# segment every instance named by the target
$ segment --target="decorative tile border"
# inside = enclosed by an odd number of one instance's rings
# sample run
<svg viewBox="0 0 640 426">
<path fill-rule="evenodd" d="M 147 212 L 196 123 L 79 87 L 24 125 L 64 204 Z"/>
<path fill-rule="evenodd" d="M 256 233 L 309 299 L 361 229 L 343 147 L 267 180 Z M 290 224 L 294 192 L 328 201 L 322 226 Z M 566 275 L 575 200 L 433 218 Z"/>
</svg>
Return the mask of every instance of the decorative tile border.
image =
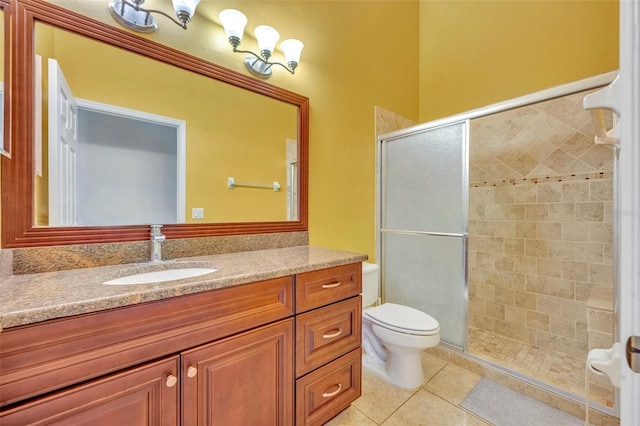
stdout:
<svg viewBox="0 0 640 426">
<path fill-rule="evenodd" d="M 533 184 L 542 183 L 557 182 L 570 181 L 591 180 L 613 178 L 613 173 L 609 171 L 602 171 L 600 172 L 596 172 L 577 174 L 572 174 L 552 176 L 535 177 L 525 178 L 514 178 L 491 181 L 478 181 L 469 183 L 469 187 L 500 187 L 514 185 Z"/>
</svg>

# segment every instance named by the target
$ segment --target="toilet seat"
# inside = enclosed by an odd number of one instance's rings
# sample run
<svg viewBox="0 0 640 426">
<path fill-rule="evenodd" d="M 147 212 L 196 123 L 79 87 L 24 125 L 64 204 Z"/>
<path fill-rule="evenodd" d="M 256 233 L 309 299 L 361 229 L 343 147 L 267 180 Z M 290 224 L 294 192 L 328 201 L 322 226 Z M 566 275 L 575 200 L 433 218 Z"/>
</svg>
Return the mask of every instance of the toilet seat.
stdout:
<svg viewBox="0 0 640 426">
<path fill-rule="evenodd" d="M 407 306 L 390 303 L 385 303 L 379 306 L 366 310 L 363 314 L 373 322 L 385 328 L 402 333 L 425 336 L 433 335 L 439 333 L 439 322 L 429 315 L 419 310 Z"/>
</svg>

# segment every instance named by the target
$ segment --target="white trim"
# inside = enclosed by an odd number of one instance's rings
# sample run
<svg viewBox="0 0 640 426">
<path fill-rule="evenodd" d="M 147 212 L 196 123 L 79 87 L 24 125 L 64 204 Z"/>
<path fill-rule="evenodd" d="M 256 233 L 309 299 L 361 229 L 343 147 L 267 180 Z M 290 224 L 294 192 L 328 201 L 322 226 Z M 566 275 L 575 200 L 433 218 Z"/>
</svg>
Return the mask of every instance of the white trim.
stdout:
<svg viewBox="0 0 640 426">
<path fill-rule="evenodd" d="M 455 115 L 420 124 L 415 126 L 392 132 L 378 136 L 378 140 L 387 140 L 432 128 L 450 124 L 457 122 L 476 118 L 516 108 L 570 94 L 599 87 L 611 83 L 619 73 L 616 71 L 606 73 L 543 90 L 519 97 L 497 103 L 479 108 Z"/>
<path fill-rule="evenodd" d="M 297 204 L 298 190 L 297 168 L 298 164 L 298 146 L 297 139 L 286 138 L 285 141 L 286 161 L 287 165 L 286 170 L 287 209 L 287 220 L 297 220 L 298 213 L 296 208 Z"/>
<path fill-rule="evenodd" d="M 41 177 L 43 176 L 42 153 L 43 148 L 42 143 L 42 57 L 39 55 L 35 55 L 34 70 L 35 77 L 34 84 L 34 143 L 34 171 L 36 175 Z"/>
<path fill-rule="evenodd" d="M 78 98 L 76 100 L 79 109 L 95 111 L 104 114 L 114 115 L 176 128 L 177 134 L 177 207 L 176 223 L 186 223 L 186 121 L 140 111 Z"/>
<path fill-rule="evenodd" d="M 640 112 L 640 2 L 627 0 L 620 2 L 620 71 L 621 92 L 620 141 L 619 181 L 620 195 L 618 216 L 620 225 L 618 259 L 620 293 L 618 299 L 619 309 L 620 341 L 625 346 L 629 335 L 640 335 L 640 126 L 638 119 Z M 620 421 L 621 425 L 640 425 L 640 374 L 633 373 L 624 359 L 621 365 L 621 389 L 619 395 Z"/>
</svg>

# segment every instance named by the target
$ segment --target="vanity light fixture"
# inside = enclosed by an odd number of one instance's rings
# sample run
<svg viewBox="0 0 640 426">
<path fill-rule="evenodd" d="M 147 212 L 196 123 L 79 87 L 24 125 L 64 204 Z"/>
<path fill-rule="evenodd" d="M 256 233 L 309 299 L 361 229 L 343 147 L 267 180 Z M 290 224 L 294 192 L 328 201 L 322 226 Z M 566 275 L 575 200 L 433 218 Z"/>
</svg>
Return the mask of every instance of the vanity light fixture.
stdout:
<svg viewBox="0 0 640 426">
<path fill-rule="evenodd" d="M 246 50 L 239 50 L 247 20 L 246 16 L 239 11 L 232 9 L 226 9 L 220 12 L 219 17 L 229 41 L 235 53 L 246 53 L 252 55 L 244 59 L 245 66 L 252 75 L 261 78 L 266 79 L 270 77 L 272 73 L 272 66 L 277 65 L 281 66 L 292 74 L 294 74 L 299 62 L 301 53 L 304 45 L 301 41 L 294 39 L 287 39 L 282 41 L 280 45 L 284 53 L 287 65 L 279 62 L 273 62 L 269 60 L 273 53 L 276 44 L 280 37 L 279 33 L 272 27 L 264 25 L 260 25 L 254 30 L 258 43 L 259 54 Z"/>
<path fill-rule="evenodd" d="M 187 29 L 187 25 L 190 21 L 200 0 L 172 0 L 173 6 L 176 13 L 177 19 L 160 10 L 152 9 L 146 9 L 141 7 L 145 0 L 112 0 L 109 4 L 108 8 L 113 18 L 122 25 L 136 31 L 146 33 L 151 33 L 156 31 L 158 27 L 157 21 L 150 13 L 158 13 L 166 17 L 184 29 Z"/>
</svg>

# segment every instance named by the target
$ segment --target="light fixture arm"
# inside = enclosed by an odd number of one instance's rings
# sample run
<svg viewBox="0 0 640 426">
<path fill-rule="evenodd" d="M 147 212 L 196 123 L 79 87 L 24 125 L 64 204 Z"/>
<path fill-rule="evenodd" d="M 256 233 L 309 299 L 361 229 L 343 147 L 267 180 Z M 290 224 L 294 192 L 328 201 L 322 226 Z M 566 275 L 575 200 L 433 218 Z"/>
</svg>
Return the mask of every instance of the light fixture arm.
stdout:
<svg viewBox="0 0 640 426">
<path fill-rule="evenodd" d="M 156 19 L 151 13 L 163 15 L 177 25 L 186 30 L 188 24 L 191 20 L 192 15 L 199 0 L 195 1 L 195 5 L 190 8 L 185 9 L 181 4 L 179 8 L 174 2 L 177 19 L 173 16 L 161 10 L 143 8 L 142 5 L 145 0 L 112 0 L 109 4 L 108 8 L 113 18 L 118 22 L 126 27 L 139 32 L 151 33 L 157 30 L 158 26 Z"/>
<path fill-rule="evenodd" d="M 163 11 L 155 9 L 147 9 L 140 6 L 144 1 L 138 2 L 136 1 L 130 2 L 127 0 L 122 0 L 122 3 L 125 3 L 132 7 L 137 11 L 140 11 L 148 13 L 158 13 L 166 17 L 172 21 L 177 25 L 181 27 L 186 30 L 187 26 L 191 19 L 187 14 L 183 12 L 179 12 L 178 15 L 179 21 Z"/>
<path fill-rule="evenodd" d="M 270 69 L 274 65 L 278 65 L 280 66 L 292 74 L 295 74 L 295 69 L 298 63 L 292 62 L 288 66 L 279 62 L 274 62 L 268 61 L 268 58 L 265 58 L 251 51 L 237 49 L 230 40 L 231 45 L 232 44 L 234 53 L 245 53 L 254 56 L 256 60 L 260 61 L 265 65 L 265 69 Z"/>
</svg>

